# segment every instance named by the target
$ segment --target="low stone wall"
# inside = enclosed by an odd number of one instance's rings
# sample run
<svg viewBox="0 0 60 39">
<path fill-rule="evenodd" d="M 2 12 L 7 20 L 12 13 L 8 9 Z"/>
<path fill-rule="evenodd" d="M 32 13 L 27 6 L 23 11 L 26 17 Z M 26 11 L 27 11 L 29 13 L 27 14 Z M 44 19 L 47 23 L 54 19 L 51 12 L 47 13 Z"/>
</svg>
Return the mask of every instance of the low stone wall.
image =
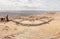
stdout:
<svg viewBox="0 0 60 39">
<path fill-rule="evenodd" d="M 47 19 L 43 18 L 41 19 L 36 20 L 35 18 L 35 20 L 31 19 L 33 20 L 28 19 L 24 19 L 20 20 L 19 19 L 15 20 L 11 20 L 14 22 L 18 24 L 20 24 L 24 26 L 36 26 L 45 24 L 50 22 L 54 19 L 52 18 L 45 18 Z"/>
</svg>

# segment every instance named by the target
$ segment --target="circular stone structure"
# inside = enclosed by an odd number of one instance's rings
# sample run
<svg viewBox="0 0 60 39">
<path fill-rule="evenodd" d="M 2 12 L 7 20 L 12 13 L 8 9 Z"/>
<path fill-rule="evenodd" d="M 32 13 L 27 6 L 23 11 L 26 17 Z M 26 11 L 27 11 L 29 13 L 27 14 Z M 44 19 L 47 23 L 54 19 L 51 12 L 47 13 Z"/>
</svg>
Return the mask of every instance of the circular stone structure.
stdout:
<svg viewBox="0 0 60 39">
<path fill-rule="evenodd" d="M 26 19 L 26 18 L 19 20 L 21 19 L 15 19 L 14 22 L 15 22 L 22 25 L 27 26 L 36 26 L 48 23 L 54 19 L 50 17 L 49 18 L 47 17 L 42 17 L 40 18 L 30 18 Z"/>
</svg>

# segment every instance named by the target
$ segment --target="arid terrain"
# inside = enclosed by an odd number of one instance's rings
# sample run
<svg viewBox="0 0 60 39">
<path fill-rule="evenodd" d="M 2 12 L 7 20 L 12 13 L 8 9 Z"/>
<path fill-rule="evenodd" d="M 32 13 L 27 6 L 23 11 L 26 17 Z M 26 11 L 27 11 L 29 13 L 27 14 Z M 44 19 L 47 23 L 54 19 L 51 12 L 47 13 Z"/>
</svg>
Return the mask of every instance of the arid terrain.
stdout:
<svg viewBox="0 0 60 39">
<path fill-rule="evenodd" d="M 9 19 L 8 14 L 5 19 L 3 18 L 1 18 L 0 23 L 0 39 L 60 39 L 60 12 L 50 12 L 48 13 L 39 14 L 35 15 L 25 16 L 19 16 L 19 18 L 17 18 Z M 7 20 L 6 21 L 6 19 L 7 19 Z"/>
</svg>

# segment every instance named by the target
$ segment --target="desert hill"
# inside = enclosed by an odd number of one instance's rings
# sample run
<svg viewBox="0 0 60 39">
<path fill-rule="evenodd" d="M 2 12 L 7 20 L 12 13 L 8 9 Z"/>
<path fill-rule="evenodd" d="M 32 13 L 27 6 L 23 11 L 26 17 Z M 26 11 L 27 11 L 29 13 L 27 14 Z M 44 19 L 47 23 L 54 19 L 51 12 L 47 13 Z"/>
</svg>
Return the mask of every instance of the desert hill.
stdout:
<svg viewBox="0 0 60 39">
<path fill-rule="evenodd" d="M 38 15 L 24 16 L 20 16 L 20 18 L 16 18 L 9 20 L 11 21 L 5 22 L 0 22 L 0 39 L 60 39 L 60 12 L 56 12 L 52 13 L 51 12 L 49 13 L 44 13 L 39 15 L 38 13 Z"/>
</svg>

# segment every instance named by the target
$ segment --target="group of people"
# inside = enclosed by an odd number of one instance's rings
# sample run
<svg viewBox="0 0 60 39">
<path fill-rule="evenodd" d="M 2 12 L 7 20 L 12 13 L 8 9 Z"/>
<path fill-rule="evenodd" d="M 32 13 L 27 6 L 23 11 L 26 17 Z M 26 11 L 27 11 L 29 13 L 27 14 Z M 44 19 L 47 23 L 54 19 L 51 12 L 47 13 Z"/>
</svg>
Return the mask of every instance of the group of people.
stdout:
<svg viewBox="0 0 60 39">
<path fill-rule="evenodd" d="M 2 22 L 6 21 L 7 23 L 9 21 L 8 14 L 5 18 L 3 17 L 0 18 L 1 23 Z"/>
</svg>

